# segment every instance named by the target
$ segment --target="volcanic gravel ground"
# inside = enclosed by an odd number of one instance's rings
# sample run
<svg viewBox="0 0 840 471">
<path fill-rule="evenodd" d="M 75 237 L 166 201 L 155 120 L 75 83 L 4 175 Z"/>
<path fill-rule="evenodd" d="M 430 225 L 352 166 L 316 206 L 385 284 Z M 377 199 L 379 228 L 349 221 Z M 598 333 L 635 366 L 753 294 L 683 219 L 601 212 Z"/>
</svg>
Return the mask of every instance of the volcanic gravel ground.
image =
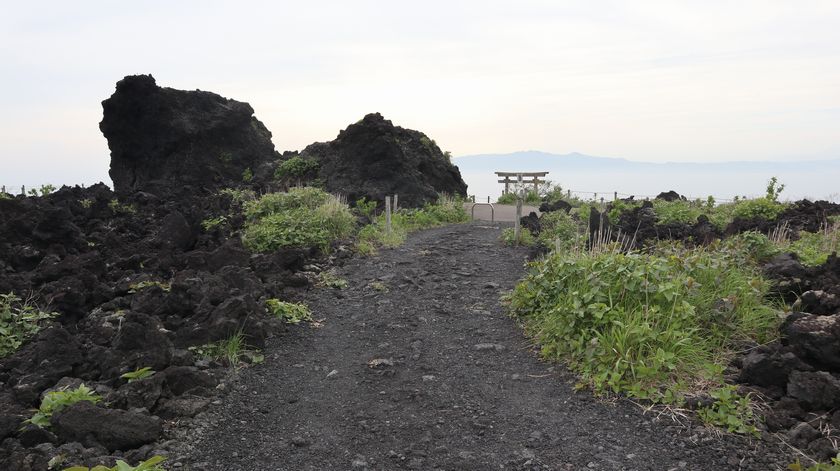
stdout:
<svg viewBox="0 0 840 471">
<path fill-rule="evenodd" d="M 477 223 L 432 229 L 412 235 L 404 246 L 367 258 L 355 258 L 339 271 L 350 285 L 344 290 L 317 288 L 306 299 L 318 323 L 298 326 L 268 344 L 265 364 L 241 371 L 228 396 L 184 432 L 182 454 L 169 462 L 189 470 L 383 470 L 404 469 L 489 470 L 597 469 L 610 470 L 780 470 L 791 460 L 774 445 L 712 431 L 693 422 L 675 423 L 670 416 L 644 410 L 629 401 L 604 402 L 586 390 L 574 392 L 574 377 L 562 367 L 543 363 L 514 320 L 507 317 L 499 298 L 524 275 L 525 250 L 500 246 L 500 227 Z"/>
</svg>

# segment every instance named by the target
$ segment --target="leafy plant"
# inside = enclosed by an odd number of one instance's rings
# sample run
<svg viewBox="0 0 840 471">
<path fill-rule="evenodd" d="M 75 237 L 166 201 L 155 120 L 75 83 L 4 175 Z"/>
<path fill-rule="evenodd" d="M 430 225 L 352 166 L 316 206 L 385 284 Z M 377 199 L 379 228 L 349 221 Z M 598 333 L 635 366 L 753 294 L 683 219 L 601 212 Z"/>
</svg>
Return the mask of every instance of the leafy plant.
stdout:
<svg viewBox="0 0 840 471">
<path fill-rule="evenodd" d="M 659 223 L 663 224 L 676 223 L 691 224 L 695 223 L 700 215 L 707 213 L 707 209 L 698 204 L 682 200 L 669 201 L 659 200 L 654 200 L 653 205 Z"/>
<path fill-rule="evenodd" d="M 0 359 L 16 351 L 28 340 L 40 331 L 46 322 L 58 316 L 57 312 L 46 312 L 39 309 L 12 293 L 0 294 Z"/>
<path fill-rule="evenodd" d="M 693 385 L 720 385 L 722 378 L 718 372 L 743 340 L 764 341 L 773 337 L 778 322 L 775 310 L 764 301 L 769 286 L 755 267 L 743 262 L 743 258 L 728 251 L 663 244 L 644 254 L 609 251 L 596 253 L 580 252 L 556 252 L 544 260 L 533 263 L 529 274 L 515 289 L 510 299 L 510 312 L 524 321 L 527 332 L 539 341 L 544 357 L 565 361 L 598 393 L 620 393 L 657 402 L 680 402 L 683 393 Z"/>
<path fill-rule="evenodd" d="M 125 373 L 121 375 L 121 378 L 126 379 L 129 383 L 150 377 L 155 374 L 155 371 L 150 368 L 152 367 L 144 367 L 134 371 Z"/>
<path fill-rule="evenodd" d="M 285 179 L 301 179 L 307 176 L 313 176 L 320 169 L 320 164 L 317 160 L 305 159 L 299 156 L 295 156 L 280 163 L 275 171 L 275 178 L 280 180 Z"/>
<path fill-rule="evenodd" d="M 347 288 L 348 284 L 347 280 L 340 277 L 331 271 L 324 271 L 319 273 L 318 277 L 318 281 L 321 286 L 338 289 L 342 289 Z"/>
<path fill-rule="evenodd" d="M 312 321 L 312 315 L 310 310 L 305 304 L 280 301 L 273 298 L 266 300 L 266 306 L 270 313 L 276 317 L 282 320 L 286 323 L 296 325 L 303 321 Z"/>
<path fill-rule="evenodd" d="M 226 188 L 219 191 L 219 195 L 226 196 L 231 199 L 231 202 L 238 205 L 241 205 L 249 201 L 252 201 L 256 199 L 256 195 L 253 190 L 249 189 L 244 189 Z"/>
<path fill-rule="evenodd" d="M 118 199 L 114 198 L 109 202 L 108 206 L 114 214 L 121 214 L 130 215 L 136 213 L 136 210 L 133 205 L 120 203 Z"/>
<path fill-rule="evenodd" d="M 26 422 L 45 428 L 51 426 L 50 421 L 53 414 L 71 405 L 82 401 L 86 401 L 95 404 L 101 400 L 101 397 L 95 393 L 89 388 L 82 383 L 79 387 L 73 390 L 64 389 L 47 393 L 44 397 L 37 412 L 29 419 Z"/>
<path fill-rule="evenodd" d="M 792 471 L 840 471 L 840 453 L 836 457 L 832 458 L 830 463 L 815 463 L 815 464 L 804 469 L 798 459 L 795 463 L 788 465 L 788 469 Z"/>
<path fill-rule="evenodd" d="M 541 229 L 537 240 L 546 247 L 553 248 L 569 248 L 577 244 L 582 238 L 586 230 L 585 223 L 574 219 L 569 214 L 564 211 L 554 211 L 543 214 L 540 218 L 540 223 Z"/>
<path fill-rule="evenodd" d="M 81 199 L 78 201 L 81 206 L 85 209 L 89 209 L 92 205 L 94 201 L 88 198 L 84 198 L 86 199 Z"/>
<path fill-rule="evenodd" d="M 765 197 L 769 200 L 774 202 L 778 202 L 779 196 L 786 186 L 783 184 L 779 184 L 777 177 L 774 176 L 768 181 L 766 189 L 766 193 Z"/>
<path fill-rule="evenodd" d="M 503 244 L 509 246 L 521 245 L 526 246 L 533 246 L 536 242 L 530 231 L 525 228 L 521 228 L 520 233 L 520 239 L 517 244 L 515 237 L 515 230 L 512 228 L 506 228 L 502 230 L 501 239 Z"/>
<path fill-rule="evenodd" d="M 165 292 L 169 292 L 171 289 L 171 285 L 170 283 L 154 280 L 147 280 L 145 281 L 138 282 L 129 285 L 128 293 L 133 294 L 145 289 L 152 287 L 156 287 L 159 288 Z"/>
<path fill-rule="evenodd" d="M 706 423 L 724 428 L 730 432 L 758 436 L 759 432 L 755 426 L 756 420 L 753 413 L 753 408 L 748 397 L 737 395 L 735 386 L 725 385 L 709 392 L 714 401 L 710 407 L 705 407 L 698 410 L 699 417 Z"/>
<path fill-rule="evenodd" d="M 206 231 L 210 231 L 218 227 L 219 227 L 227 222 L 227 218 L 224 216 L 218 216 L 220 217 L 215 217 L 204 219 L 201 224 L 202 228 Z"/>
<path fill-rule="evenodd" d="M 355 209 L 358 214 L 367 218 L 370 220 L 373 220 L 374 213 L 377 205 L 375 201 L 368 201 L 366 197 L 362 197 L 355 202 Z"/>
<path fill-rule="evenodd" d="M 108 467 L 100 465 L 92 468 L 77 466 L 66 468 L 62 471 L 165 471 L 165 469 L 159 464 L 167 459 L 157 455 L 141 463 L 136 466 L 132 466 L 121 460 L 116 460 L 116 466 L 112 467 Z"/>
<path fill-rule="evenodd" d="M 242 181 L 246 183 L 248 183 L 252 181 L 254 176 L 252 171 L 250 167 L 244 170 L 242 174 Z"/>
<path fill-rule="evenodd" d="M 499 196 L 495 204 L 500 204 L 509 205 L 516 204 L 517 198 L 515 193 L 509 192 L 511 193 L 505 193 Z"/>
</svg>

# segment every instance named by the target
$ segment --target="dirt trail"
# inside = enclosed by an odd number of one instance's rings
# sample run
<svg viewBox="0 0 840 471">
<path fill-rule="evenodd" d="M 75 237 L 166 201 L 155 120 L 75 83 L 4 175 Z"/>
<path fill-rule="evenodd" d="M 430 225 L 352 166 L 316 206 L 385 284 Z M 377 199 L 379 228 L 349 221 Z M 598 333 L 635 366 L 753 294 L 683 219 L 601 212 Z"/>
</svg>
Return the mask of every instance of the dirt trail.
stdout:
<svg viewBox="0 0 840 471">
<path fill-rule="evenodd" d="M 188 470 L 365 470 L 421 469 L 472 470 L 506 469 L 701 470 L 776 470 L 783 458 L 762 444 L 731 436 L 721 436 L 696 425 L 676 425 L 668 418 L 659 420 L 630 402 L 603 403 L 586 391 L 574 392 L 574 378 L 562 368 L 543 363 L 499 303 L 500 294 L 512 288 L 522 274 L 526 252 L 499 245 L 500 227 L 477 223 L 429 230 L 413 235 L 402 248 L 382 251 L 378 257 L 353 259 L 340 272 L 350 285 L 344 290 L 316 289 L 307 300 L 323 327 L 299 326 L 269 344 L 265 364 L 244 371 L 224 400 L 196 423 L 179 463 Z"/>
</svg>

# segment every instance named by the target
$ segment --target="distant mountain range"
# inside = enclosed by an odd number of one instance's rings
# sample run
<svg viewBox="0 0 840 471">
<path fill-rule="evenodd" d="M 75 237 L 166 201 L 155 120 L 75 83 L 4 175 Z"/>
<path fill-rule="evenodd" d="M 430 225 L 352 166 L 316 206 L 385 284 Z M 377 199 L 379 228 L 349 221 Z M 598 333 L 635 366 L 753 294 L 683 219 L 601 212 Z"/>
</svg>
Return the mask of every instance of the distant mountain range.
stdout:
<svg viewBox="0 0 840 471">
<path fill-rule="evenodd" d="M 810 198 L 815 199 L 840 199 L 840 159 L 817 161 L 787 161 L 783 162 L 749 161 L 694 163 L 673 162 L 663 163 L 638 162 L 620 158 L 597 157 L 578 153 L 554 154 L 537 151 L 525 151 L 506 154 L 485 154 L 456 157 L 452 160 L 459 168 L 469 187 L 468 192 L 482 199 L 488 196 L 494 197 L 501 193 L 503 185 L 496 183 L 494 171 L 549 171 L 547 178 L 565 188 L 577 191 L 584 195 L 588 193 L 611 194 L 615 192 L 640 196 L 654 196 L 660 192 L 672 189 L 691 197 L 713 196 L 722 201 L 738 195 L 754 196 L 763 194 L 768 178 L 775 176 L 787 186 L 781 196 L 790 199 Z"/>
</svg>

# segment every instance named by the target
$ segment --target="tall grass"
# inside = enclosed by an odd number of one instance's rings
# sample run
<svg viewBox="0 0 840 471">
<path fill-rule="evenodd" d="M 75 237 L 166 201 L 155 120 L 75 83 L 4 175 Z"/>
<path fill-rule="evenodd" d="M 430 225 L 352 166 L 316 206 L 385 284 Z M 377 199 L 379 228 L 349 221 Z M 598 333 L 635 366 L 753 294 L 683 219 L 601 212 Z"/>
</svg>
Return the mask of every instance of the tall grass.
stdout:
<svg viewBox="0 0 840 471">
<path fill-rule="evenodd" d="M 769 286 L 756 270 L 739 262 L 740 258 L 725 251 L 710 249 L 689 249 L 670 244 L 647 254 L 623 253 L 615 249 L 595 252 L 556 252 L 546 259 L 532 265 L 530 273 L 515 289 L 510 299 L 510 312 L 524 321 L 527 332 L 538 341 L 545 357 L 565 362 L 599 393 L 612 392 L 663 402 L 679 402 L 683 394 L 696 389 L 697 385 L 721 383 L 719 371 L 743 341 L 764 341 L 774 334 L 777 318 L 774 309 L 764 301 Z"/>
</svg>

